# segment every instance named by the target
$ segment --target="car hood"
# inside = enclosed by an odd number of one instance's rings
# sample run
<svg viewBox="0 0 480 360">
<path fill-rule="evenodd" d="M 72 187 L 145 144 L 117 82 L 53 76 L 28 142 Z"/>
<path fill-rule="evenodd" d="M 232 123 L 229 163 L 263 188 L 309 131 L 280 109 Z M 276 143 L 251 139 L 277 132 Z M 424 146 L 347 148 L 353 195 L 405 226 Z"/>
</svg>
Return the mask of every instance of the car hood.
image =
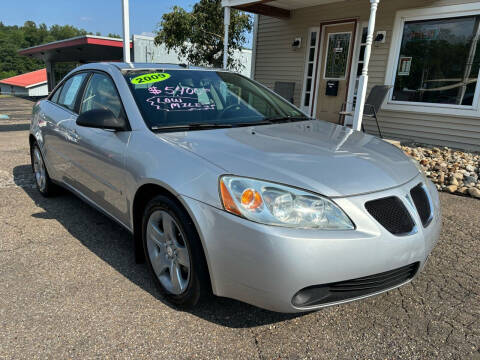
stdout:
<svg viewBox="0 0 480 360">
<path fill-rule="evenodd" d="M 168 133 L 158 134 L 163 140 L 185 149 L 222 168 L 226 174 L 256 178 L 298 187 L 331 197 L 341 197 L 383 190 L 401 185 L 418 175 L 418 169 L 401 150 L 390 144 L 375 137 L 340 126 L 325 122 L 312 120 L 300 122 L 237 128 Z"/>
</svg>

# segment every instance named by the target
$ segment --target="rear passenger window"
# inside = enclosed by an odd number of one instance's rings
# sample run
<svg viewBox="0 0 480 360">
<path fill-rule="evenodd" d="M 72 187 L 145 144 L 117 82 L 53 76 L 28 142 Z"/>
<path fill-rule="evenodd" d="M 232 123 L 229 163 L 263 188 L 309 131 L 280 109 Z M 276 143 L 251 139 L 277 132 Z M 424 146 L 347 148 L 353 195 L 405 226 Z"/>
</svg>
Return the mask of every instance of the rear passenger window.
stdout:
<svg viewBox="0 0 480 360">
<path fill-rule="evenodd" d="M 58 99 L 62 89 L 62 86 L 60 86 L 55 92 L 51 98 L 50 99 L 51 102 L 58 103 Z"/>
<path fill-rule="evenodd" d="M 78 92 L 84 80 L 88 73 L 82 73 L 77 75 L 76 75 L 67 80 L 63 86 L 57 103 L 73 111 L 75 108 L 75 104 Z"/>
</svg>

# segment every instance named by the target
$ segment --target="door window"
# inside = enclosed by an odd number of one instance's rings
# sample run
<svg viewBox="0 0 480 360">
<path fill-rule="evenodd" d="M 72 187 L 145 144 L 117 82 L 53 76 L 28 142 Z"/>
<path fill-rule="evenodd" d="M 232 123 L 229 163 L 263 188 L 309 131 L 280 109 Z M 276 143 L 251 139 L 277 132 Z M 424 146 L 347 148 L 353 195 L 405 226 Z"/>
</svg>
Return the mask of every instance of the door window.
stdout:
<svg viewBox="0 0 480 360">
<path fill-rule="evenodd" d="M 315 28 L 310 30 L 309 37 L 309 41 L 307 44 L 307 57 L 305 73 L 304 78 L 304 91 L 302 105 L 303 110 L 310 112 L 311 105 L 313 101 L 312 96 L 314 81 L 314 77 L 316 73 L 316 66 L 319 36 L 319 29 Z"/>
<path fill-rule="evenodd" d="M 342 80 L 346 78 L 348 62 L 349 62 L 349 54 L 351 37 L 351 33 L 330 33 L 328 36 L 328 43 L 324 77 L 326 79 Z"/>
<path fill-rule="evenodd" d="M 358 88 L 360 76 L 362 75 L 364 65 L 367 35 L 368 31 L 368 27 L 363 27 L 362 29 L 361 40 L 360 40 L 358 56 L 357 61 L 357 65 L 355 81 L 355 87 L 353 93 L 352 104 L 350 104 L 350 108 L 347 109 L 347 111 L 353 111 L 355 108 L 357 97 Z"/>
<path fill-rule="evenodd" d="M 80 113 L 96 109 L 106 109 L 111 110 L 115 117 L 119 117 L 122 113 L 122 107 L 120 99 L 114 83 L 108 76 L 98 73 L 94 73 L 88 82 L 81 105 Z"/>
<path fill-rule="evenodd" d="M 63 86 L 59 97 L 57 103 L 67 108 L 72 111 L 76 110 L 75 109 L 75 104 L 78 92 L 87 74 L 86 73 L 82 73 L 72 77 L 67 80 Z"/>
</svg>

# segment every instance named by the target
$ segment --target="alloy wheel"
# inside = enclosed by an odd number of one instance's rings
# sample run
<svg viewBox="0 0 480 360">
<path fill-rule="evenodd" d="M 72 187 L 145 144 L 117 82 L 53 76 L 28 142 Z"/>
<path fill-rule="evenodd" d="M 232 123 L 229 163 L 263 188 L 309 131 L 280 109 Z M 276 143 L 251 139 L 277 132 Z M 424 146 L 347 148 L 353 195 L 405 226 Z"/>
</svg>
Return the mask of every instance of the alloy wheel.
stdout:
<svg viewBox="0 0 480 360">
<path fill-rule="evenodd" d="M 190 280 L 190 258 L 184 235 L 180 227 L 172 216 L 167 212 L 163 210 L 156 210 L 151 214 L 147 224 L 146 238 L 149 258 L 155 273 L 163 287 L 172 294 L 179 295 L 186 291 Z"/>
<path fill-rule="evenodd" d="M 40 150 L 35 146 L 33 154 L 33 166 L 35 179 L 38 187 L 41 192 L 45 191 L 47 178 L 46 177 L 46 171 L 42 156 L 41 155 Z"/>
</svg>

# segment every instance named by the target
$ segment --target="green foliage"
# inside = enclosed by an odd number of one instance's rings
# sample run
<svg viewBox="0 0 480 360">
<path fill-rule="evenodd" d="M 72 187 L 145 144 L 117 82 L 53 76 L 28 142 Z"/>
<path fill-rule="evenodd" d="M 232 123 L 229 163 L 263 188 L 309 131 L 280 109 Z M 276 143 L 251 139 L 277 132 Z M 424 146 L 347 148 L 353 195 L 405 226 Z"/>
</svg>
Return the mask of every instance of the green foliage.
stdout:
<svg viewBox="0 0 480 360">
<path fill-rule="evenodd" d="M 43 23 L 38 25 L 32 21 L 26 21 L 23 26 L 7 26 L 0 22 L 0 80 L 9 77 L 43 68 L 45 65 L 42 61 L 32 58 L 24 56 L 18 54 L 18 50 L 46 43 L 83 35 L 92 34 L 83 29 L 79 29 L 69 25 L 53 25 L 49 28 Z M 119 37 L 115 33 L 108 36 Z"/>
<path fill-rule="evenodd" d="M 163 15 L 155 39 L 155 44 L 164 44 L 168 50 L 175 50 L 191 64 L 199 66 L 207 66 L 222 67 L 223 59 L 224 18 L 221 0 L 199 0 L 190 12 L 178 6 L 174 6 L 171 12 Z M 238 60 L 234 60 L 232 56 L 235 50 L 240 50 L 247 40 L 245 35 L 252 30 L 252 21 L 249 15 L 237 10 L 231 9 L 231 23 L 229 29 L 229 38 L 228 65 L 230 69 L 238 70 L 243 66 Z"/>
</svg>

